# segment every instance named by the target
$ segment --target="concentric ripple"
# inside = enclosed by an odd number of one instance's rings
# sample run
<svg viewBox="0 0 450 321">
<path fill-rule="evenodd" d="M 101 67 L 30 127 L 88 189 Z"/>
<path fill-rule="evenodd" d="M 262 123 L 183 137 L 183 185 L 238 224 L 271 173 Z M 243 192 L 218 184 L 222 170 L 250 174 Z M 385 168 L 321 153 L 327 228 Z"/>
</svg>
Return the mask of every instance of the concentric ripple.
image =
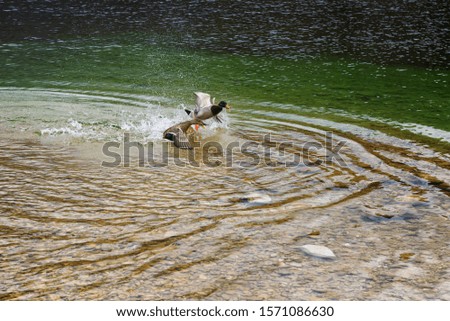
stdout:
<svg viewBox="0 0 450 321">
<path fill-rule="evenodd" d="M 166 98 L 101 92 L 62 91 L 42 89 L 1 89 L 0 200 L 0 298 L 5 299 L 135 300 L 186 299 L 271 299 L 275 300 L 354 299 L 449 299 L 448 224 L 450 209 L 450 157 L 419 145 L 364 128 L 280 112 L 268 114 L 257 109 L 235 108 L 222 126 L 215 125 L 197 135 L 202 144 L 191 152 L 179 151 L 160 139 L 163 129 L 185 118 L 183 111 Z M 101 153 L 104 144 L 110 142 L 123 144 L 124 133 L 129 133 L 134 144 L 129 165 L 101 166 L 112 159 Z M 325 261 L 305 256 L 298 248 L 305 244 L 326 245 L 337 255 L 336 261 Z M 114 149 L 123 161 L 125 157 L 123 148 Z M 137 158 L 140 147 L 145 151 L 143 160 Z M 154 159 L 147 157 L 151 145 Z"/>
</svg>

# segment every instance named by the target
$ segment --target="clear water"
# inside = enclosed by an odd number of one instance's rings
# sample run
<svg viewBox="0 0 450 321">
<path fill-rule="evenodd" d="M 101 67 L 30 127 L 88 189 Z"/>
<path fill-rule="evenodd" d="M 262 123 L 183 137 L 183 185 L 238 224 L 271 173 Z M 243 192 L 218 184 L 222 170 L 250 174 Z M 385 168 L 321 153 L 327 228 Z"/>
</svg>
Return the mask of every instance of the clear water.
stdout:
<svg viewBox="0 0 450 321">
<path fill-rule="evenodd" d="M 448 31 L 448 5 L 435 0 L 428 3 L 410 1 L 394 6 L 381 1 L 348 3 L 326 1 L 303 5 L 286 2 L 208 2 L 208 6 L 196 1 L 158 2 L 119 1 L 109 6 L 80 1 L 59 2 L 30 1 L 11 4 L 0 3 L 0 171 L 0 298 L 7 300 L 47 299 L 96 300 L 222 299 L 273 300 L 387 299 L 450 300 L 449 240 L 450 150 L 448 67 L 445 36 Z M 186 118 L 183 107 L 193 107 L 193 91 L 205 91 L 233 106 L 221 125 L 213 124 L 196 136 L 204 144 L 238 144 L 249 149 L 232 151 L 233 162 L 229 165 L 230 150 L 179 152 L 161 139 L 164 129 Z M 102 153 L 103 145 L 110 142 L 123 144 L 124 133 L 141 146 L 132 148 L 129 166 L 101 166 L 112 159 Z M 306 244 L 325 245 L 336 254 L 336 260 L 324 260 L 305 255 L 299 248 Z M 330 158 L 330 150 L 340 142 L 345 143 L 339 152 L 343 162 Z M 151 143 L 156 161 L 169 160 L 163 167 L 149 161 L 147 151 Z M 280 166 L 297 158 L 315 163 Z M 145 150 L 144 159 L 138 160 L 138 147 Z M 333 132 L 332 146 L 328 145 L 327 132 Z M 123 160 L 124 149 L 116 149 Z"/>
</svg>

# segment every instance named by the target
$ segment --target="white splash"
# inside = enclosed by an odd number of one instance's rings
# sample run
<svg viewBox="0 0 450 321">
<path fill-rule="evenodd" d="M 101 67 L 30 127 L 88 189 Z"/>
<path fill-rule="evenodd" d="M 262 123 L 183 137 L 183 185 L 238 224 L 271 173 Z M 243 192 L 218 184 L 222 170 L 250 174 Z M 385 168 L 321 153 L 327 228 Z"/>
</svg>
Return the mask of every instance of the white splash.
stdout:
<svg viewBox="0 0 450 321">
<path fill-rule="evenodd" d="M 68 135 L 79 138 L 88 136 L 88 132 L 84 131 L 83 129 L 83 125 L 77 121 L 72 119 L 68 119 L 68 125 L 64 127 L 56 128 L 46 128 L 41 130 L 41 135 L 55 136 L 60 135 Z"/>
</svg>

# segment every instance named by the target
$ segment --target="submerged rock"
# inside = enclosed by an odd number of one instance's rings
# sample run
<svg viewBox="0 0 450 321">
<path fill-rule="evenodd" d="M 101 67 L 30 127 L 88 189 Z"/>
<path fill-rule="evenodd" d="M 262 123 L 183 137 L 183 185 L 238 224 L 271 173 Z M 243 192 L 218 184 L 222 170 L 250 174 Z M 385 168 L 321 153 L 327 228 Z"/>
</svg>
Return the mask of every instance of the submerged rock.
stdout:
<svg viewBox="0 0 450 321">
<path fill-rule="evenodd" d="M 311 238 L 314 238 L 320 236 L 320 231 L 318 230 L 314 230 L 307 235 L 307 236 Z"/>
<path fill-rule="evenodd" d="M 410 252 L 405 252 L 407 253 L 402 253 L 399 255 L 401 260 L 405 260 L 403 261 L 409 260 L 412 256 L 416 255 L 414 253 Z"/>
<path fill-rule="evenodd" d="M 335 259 L 336 257 L 332 250 L 331 250 L 327 247 L 319 245 L 315 245 L 307 244 L 309 245 L 304 245 L 300 247 L 300 250 L 309 255 L 320 258 L 329 259 Z"/>
<path fill-rule="evenodd" d="M 241 198 L 240 199 L 241 202 L 253 204 L 267 204 L 271 202 L 272 200 L 272 198 L 268 195 L 263 193 L 257 192 L 252 192 L 254 193 L 250 193 Z"/>
</svg>

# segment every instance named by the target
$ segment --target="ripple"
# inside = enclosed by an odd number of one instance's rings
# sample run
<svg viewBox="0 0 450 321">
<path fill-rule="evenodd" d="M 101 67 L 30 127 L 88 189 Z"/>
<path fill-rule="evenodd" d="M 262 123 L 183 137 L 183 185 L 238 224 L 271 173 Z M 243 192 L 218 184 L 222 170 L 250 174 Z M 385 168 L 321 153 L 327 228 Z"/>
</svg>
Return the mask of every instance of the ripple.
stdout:
<svg viewBox="0 0 450 321">
<path fill-rule="evenodd" d="M 216 128 L 202 134 L 202 144 L 216 142 L 225 147 L 232 143 L 248 148 L 222 149 L 209 153 L 201 148 L 179 154 L 170 146 L 166 151 L 169 163 L 156 167 L 147 161 L 137 162 L 135 153 L 129 166 L 102 167 L 101 144 L 111 138 L 117 139 L 125 131 L 130 131 L 144 143 L 157 136 L 154 142 L 157 158 L 164 154 L 160 127 L 120 126 L 121 122 L 137 123 L 145 117 L 153 125 L 158 118 L 165 125 L 183 119 L 182 111 L 163 98 L 98 92 L 83 92 L 15 89 L 1 91 L 2 98 L 8 95 L 12 99 L 2 100 L 2 130 L 0 145 L 0 249 L 1 299 L 87 299 L 125 300 L 194 299 L 385 299 L 401 293 L 388 281 L 420 270 L 421 280 L 402 279 L 406 286 L 424 290 L 404 294 L 403 299 L 442 298 L 442 274 L 447 270 L 442 260 L 447 256 L 445 243 L 448 238 L 450 164 L 449 156 L 437 153 L 426 147 L 360 127 L 282 113 L 264 113 L 257 110 L 244 113 L 237 111 L 230 114 L 227 128 Z M 331 263 L 312 260 L 295 249 L 307 244 L 326 246 L 336 254 L 337 259 Z M 82 138 L 70 132 L 36 133 L 47 128 L 56 128 L 70 119 L 75 122 L 73 128 L 82 132 L 87 128 L 95 133 Z M 397 270 L 401 253 L 413 253 L 411 270 Z M 68 105 L 77 109 L 67 116 Z M 338 158 L 332 154 L 341 143 Z M 175 164 L 180 160 L 188 164 L 183 166 Z M 64 140 L 51 140 L 64 135 Z"/>
</svg>

